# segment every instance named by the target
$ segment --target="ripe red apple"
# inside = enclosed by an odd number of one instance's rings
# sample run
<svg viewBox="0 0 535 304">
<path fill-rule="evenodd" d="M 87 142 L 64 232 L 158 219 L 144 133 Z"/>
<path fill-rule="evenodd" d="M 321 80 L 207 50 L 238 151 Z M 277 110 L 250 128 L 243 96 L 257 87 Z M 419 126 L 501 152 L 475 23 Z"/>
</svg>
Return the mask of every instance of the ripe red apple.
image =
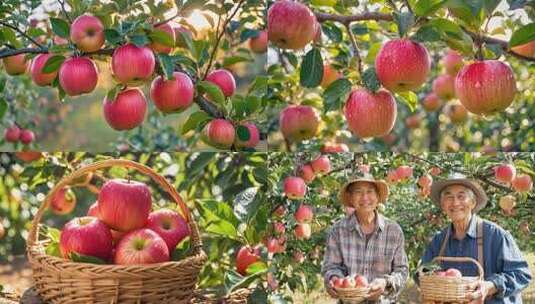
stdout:
<svg viewBox="0 0 535 304">
<path fill-rule="evenodd" d="M 268 35 L 266 31 L 262 30 L 260 31 L 259 31 L 257 36 L 250 38 L 249 43 L 249 47 L 254 53 L 258 53 L 259 54 L 264 53 L 267 51 L 268 41 Z"/>
<path fill-rule="evenodd" d="M 331 168 L 330 162 L 329 158 L 325 155 L 321 155 L 310 163 L 311 166 L 314 171 L 314 173 L 319 174 L 326 174 L 330 172 Z"/>
<path fill-rule="evenodd" d="M 343 278 L 335 277 L 334 278 L 333 277 L 331 281 L 333 286 L 333 287 L 338 288 L 343 288 L 343 284 L 344 280 Z"/>
<path fill-rule="evenodd" d="M 296 211 L 294 215 L 295 218 L 298 223 L 303 223 L 312 221 L 314 215 L 312 207 L 304 204 L 301 204 Z"/>
<path fill-rule="evenodd" d="M 393 128 L 397 114 L 397 106 L 394 98 L 387 90 L 379 90 L 376 94 L 364 89 L 355 89 L 349 96 L 344 107 L 344 114 L 348 124 L 348 128 L 357 136 L 362 138 L 377 137 L 387 135 Z"/>
<path fill-rule="evenodd" d="M 276 2 L 269 8 L 268 15 L 268 37 L 271 42 L 278 47 L 284 49 L 292 49 L 296 50 L 304 48 L 307 44 L 313 40 L 317 31 L 316 24 L 317 20 L 313 12 L 305 5 L 298 2 L 285 0 Z"/>
<path fill-rule="evenodd" d="M 405 120 L 405 125 L 410 129 L 414 129 L 419 127 L 421 123 L 421 118 L 419 114 L 415 114 L 408 116 Z"/>
<path fill-rule="evenodd" d="M 269 253 L 275 253 L 279 252 L 279 244 L 278 240 L 274 238 L 270 238 L 267 242 L 267 244 L 266 246 Z"/>
<path fill-rule="evenodd" d="M 114 230 L 125 231 L 141 228 L 145 226 L 148 218 L 152 203 L 151 193 L 149 187 L 143 183 L 139 182 L 120 179 L 113 179 L 107 181 L 101 188 L 98 197 L 98 211 L 101 220 Z"/>
<path fill-rule="evenodd" d="M 130 130 L 140 125 L 144 120 L 147 109 L 147 103 L 141 90 L 137 88 L 130 88 L 118 93 L 115 100 L 109 100 L 106 96 L 103 103 L 103 110 L 104 116 L 108 124 L 115 130 Z"/>
<path fill-rule="evenodd" d="M 503 183 L 511 183 L 514 178 L 516 174 L 516 168 L 511 164 L 504 164 L 497 166 L 494 168 L 496 180 Z"/>
<path fill-rule="evenodd" d="M 399 181 L 400 179 L 396 170 L 390 170 L 387 174 L 386 180 L 390 183 L 395 183 Z"/>
<path fill-rule="evenodd" d="M 531 191 L 533 187 L 533 183 L 531 178 L 529 175 L 525 174 L 518 174 L 512 181 L 512 186 L 515 191 L 520 192 L 527 192 Z"/>
<path fill-rule="evenodd" d="M 279 206 L 275 209 L 273 213 L 275 215 L 273 216 L 282 217 L 286 214 L 286 208 L 282 205 Z"/>
<path fill-rule="evenodd" d="M 446 271 L 437 271 L 435 272 L 434 273 L 434 274 L 441 277 L 445 277 L 446 275 Z"/>
<path fill-rule="evenodd" d="M 186 237 L 190 234 L 190 230 L 188 224 L 181 214 L 171 209 L 160 209 L 149 214 L 146 226 L 145 227 L 155 232 L 166 242 L 169 252 L 173 252 L 176 246 Z"/>
<path fill-rule="evenodd" d="M 333 82 L 342 77 L 342 76 L 338 70 L 337 70 L 329 64 L 325 64 L 323 68 L 323 74 L 320 86 L 325 89 L 329 87 Z"/>
<path fill-rule="evenodd" d="M 337 143 L 329 142 L 331 143 L 326 143 L 320 148 L 320 152 L 323 153 L 335 153 L 348 152 L 349 150 L 348 146 L 346 144 L 342 143 Z"/>
<path fill-rule="evenodd" d="M 13 76 L 20 75 L 25 73 L 28 67 L 28 61 L 25 56 L 25 54 L 18 54 L 12 56 L 6 57 L 2 59 L 6 73 Z"/>
<path fill-rule="evenodd" d="M 114 257 L 114 263 L 121 265 L 130 265 L 147 264 L 167 262 L 170 258 L 169 250 L 164 240 L 155 232 L 149 229 L 142 228 L 142 229 L 133 230 L 124 236 L 117 245 Z"/>
<path fill-rule="evenodd" d="M 484 61 L 478 61 L 462 68 L 457 75 L 455 82 L 455 92 L 457 96 L 466 109 L 474 114 L 485 115 L 491 114 L 505 110 L 513 101 L 517 91 L 515 78 L 513 72 L 509 66 L 504 63 L 497 60 L 486 60 Z"/>
<path fill-rule="evenodd" d="M 354 286 L 358 288 L 364 288 L 368 287 L 368 282 L 367 278 L 361 275 L 356 275 L 354 281 L 355 281 L 355 285 Z"/>
<path fill-rule="evenodd" d="M 422 103 L 423 106 L 425 110 L 429 112 L 433 112 L 437 110 L 442 106 L 442 102 L 440 98 L 435 94 L 433 93 L 429 93 L 424 99 Z"/>
<path fill-rule="evenodd" d="M 227 120 L 223 119 L 214 119 L 207 124 L 204 128 L 201 138 L 205 143 L 216 148 L 221 149 L 227 149 L 231 147 L 234 142 L 235 138 L 235 129 L 231 122 Z"/>
<path fill-rule="evenodd" d="M 31 162 L 39 159 L 42 157 L 42 153 L 37 151 L 18 151 L 20 152 L 15 152 L 15 156 L 19 159 L 25 162 Z"/>
<path fill-rule="evenodd" d="M 285 178 L 284 183 L 284 192 L 286 196 L 290 199 L 300 199 L 304 197 L 307 189 L 304 180 L 299 177 L 291 176 Z"/>
<path fill-rule="evenodd" d="M 455 89 L 454 85 L 455 81 L 455 77 L 448 74 L 444 74 L 439 76 L 433 81 L 432 88 L 433 92 L 440 98 L 444 100 L 449 100 L 455 97 Z"/>
<path fill-rule="evenodd" d="M 166 80 L 163 76 L 159 76 L 154 79 L 151 85 L 150 92 L 150 96 L 156 107 L 162 112 L 167 113 L 175 112 L 180 113 L 189 107 L 193 102 L 195 90 L 192 80 L 187 74 L 180 72 L 174 72 L 173 75 L 174 79 Z"/>
<path fill-rule="evenodd" d="M 535 58 L 535 41 L 533 41 L 520 45 L 516 46 L 511 48 L 511 50 L 518 54 L 522 55 L 526 57 Z"/>
<path fill-rule="evenodd" d="M 4 134 L 4 138 L 6 142 L 9 142 L 14 143 L 19 141 L 21 132 L 20 128 L 15 124 L 14 124 L 9 127 L 5 129 Z"/>
<path fill-rule="evenodd" d="M 61 231 L 59 244 L 61 253 L 64 258 L 69 258 L 70 253 L 74 252 L 81 255 L 91 256 L 106 260 L 111 256 L 112 246 L 112 238 L 110 230 L 105 224 L 95 217 L 78 217 L 68 222 Z"/>
<path fill-rule="evenodd" d="M 98 209 L 98 201 L 95 201 L 89 208 L 87 212 L 87 216 L 91 216 L 95 217 L 100 218 L 99 212 Z"/>
<path fill-rule="evenodd" d="M 103 45 L 105 41 L 104 27 L 100 19 L 94 16 L 87 14 L 78 17 L 74 20 L 71 26 L 70 31 L 70 38 L 73 43 L 81 50 L 85 52 L 94 52 L 100 49 Z"/>
<path fill-rule="evenodd" d="M 418 185 L 423 188 L 428 188 L 432 185 L 433 179 L 431 175 L 427 174 L 423 175 L 418 179 Z"/>
<path fill-rule="evenodd" d="M 370 171 L 370 166 L 365 164 L 363 164 L 359 166 L 359 171 L 361 171 L 363 173 L 369 173 Z"/>
<path fill-rule="evenodd" d="M 320 124 L 320 117 L 317 111 L 313 107 L 305 105 L 290 105 L 281 112 L 279 118 L 280 129 L 286 139 L 293 141 L 300 142 L 300 141 L 313 138 L 318 133 Z"/>
<path fill-rule="evenodd" d="M 306 223 L 300 223 L 298 224 L 297 224 L 294 232 L 297 239 L 301 240 L 305 239 L 309 239 L 311 236 L 311 229 L 310 224 Z"/>
<path fill-rule="evenodd" d="M 118 81 L 123 84 L 135 83 L 148 80 L 151 76 L 155 67 L 155 58 L 151 49 L 145 46 L 139 47 L 130 43 L 116 48 L 112 55 L 111 64 L 113 74 Z"/>
<path fill-rule="evenodd" d="M 52 57 L 52 54 L 47 53 L 43 54 L 40 54 L 33 58 L 32 62 L 30 66 L 30 71 L 32 79 L 36 85 L 41 86 L 46 86 L 51 84 L 57 76 L 58 72 L 57 70 L 53 72 L 49 73 L 43 73 L 42 70 L 46 63 L 49 58 Z"/>
<path fill-rule="evenodd" d="M 206 77 L 206 81 L 211 82 L 219 87 L 224 95 L 224 96 L 228 97 L 233 95 L 236 89 L 236 85 L 234 77 L 230 72 L 224 69 L 220 69 L 210 72 Z"/>
<path fill-rule="evenodd" d="M 59 70 L 59 81 L 66 94 L 70 96 L 74 96 L 92 92 L 96 87 L 98 79 L 98 75 L 97 68 L 94 62 L 88 58 L 84 57 L 72 57 L 63 62 Z"/>
<path fill-rule="evenodd" d="M 260 248 L 258 247 L 253 248 L 249 246 L 242 246 L 238 252 L 236 258 L 236 271 L 242 275 L 247 275 L 247 268 L 252 264 L 260 261 Z"/>
<path fill-rule="evenodd" d="M 465 107 L 461 104 L 449 104 L 445 109 L 445 111 L 450 119 L 452 123 L 456 124 L 461 123 L 467 120 L 468 116 L 468 112 Z"/>
<path fill-rule="evenodd" d="M 350 278 L 349 276 L 344 278 L 342 284 L 342 288 L 353 288 L 355 285 L 355 281 L 351 276 Z"/>
<path fill-rule="evenodd" d="M 507 196 L 502 196 L 499 200 L 499 205 L 502 210 L 507 211 L 512 211 L 513 209 L 516 205 L 515 197 L 511 195 L 505 195 Z"/>
<path fill-rule="evenodd" d="M 448 277 L 462 278 L 462 274 L 458 269 L 452 268 L 449 269 L 445 271 L 445 276 Z"/>
<path fill-rule="evenodd" d="M 76 197 L 73 191 L 69 187 L 65 187 L 58 190 L 54 195 L 52 199 L 50 207 L 53 213 L 60 215 L 70 214 L 74 209 L 76 205 Z"/>
<path fill-rule="evenodd" d="M 377 75 L 379 80 L 385 88 L 393 92 L 399 92 L 415 90 L 419 88 L 426 80 L 430 69 L 430 58 L 427 50 L 422 44 L 406 39 L 397 39 L 389 41 L 382 46 L 376 58 L 375 65 Z"/>
<path fill-rule="evenodd" d="M 260 140 L 260 134 L 258 129 L 255 124 L 248 122 L 242 124 L 242 126 L 246 127 L 248 129 L 249 133 L 249 140 L 245 141 L 240 140 L 238 136 L 235 137 L 235 146 L 239 148 L 245 147 L 246 148 L 253 148 L 257 146 Z"/>
<path fill-rule="evenodd" d="M 305 182 L 305 183 L 309 183 L 313 181 L 315 177 L 315 174 L 313 169 L 311 165 L 307 164 L 306 164 L 302 166 L 301 166 L 298 171 L 299 175 Z"/>
<path fill-rule="evenodd" d="M 176 43 L 175 38 L 176 40 L 175 33 L 175 32 L 172 26 L 168 23 L 164 23 L 164 24 L 159 25 L 153 30 L 159 32 L 160 32 L 168 36 L 174 46 Z M 174 49 L 170 46 L 165 45 L 161 43 L 156 42 L 152 42 L 149 46 L 154 52 L 159 53 L 163 53 L 168 54 Z"/>
<path fill-rule="evenodd" d="M 273 229 L 275 233 L 276 234 L 280 235 L 285 233 L 285 225 L 283 223 L 279 222 L 274 222 L 273 225 Z"/>
<path fill-rule="evenodd" d="M 24 144 L 29 144 L 34 141 L 35 137 L 33 131 L 26 129 L 21 129 L 19 140 Z"/>
<path fill-rule="evenodd" d="M 409 166 L 405 165 L 401 165 L 403 166 L 399 166 L 396 170 L 396 173 L 399 179 L 402 179 L 411 178 L 413 174 L 413 168 Z"/>
<path fill-rule="evenodd" d="M 437 167 L 432 167 L 429 172 L 431 172 L 429 173 L 433 176 L 437 176 L 441 174 L 441 169 Z"/>
<path fill-rule="evenodd" d="M 463 57 L 457 52 L 453 50 L 449 50 L 443 59 L 443 64 L 445 68 L 447 74 L 454 76 L 456 76 L 458 72 L 463 66 L 464 65 L 463 61 Z"/>
</svg>

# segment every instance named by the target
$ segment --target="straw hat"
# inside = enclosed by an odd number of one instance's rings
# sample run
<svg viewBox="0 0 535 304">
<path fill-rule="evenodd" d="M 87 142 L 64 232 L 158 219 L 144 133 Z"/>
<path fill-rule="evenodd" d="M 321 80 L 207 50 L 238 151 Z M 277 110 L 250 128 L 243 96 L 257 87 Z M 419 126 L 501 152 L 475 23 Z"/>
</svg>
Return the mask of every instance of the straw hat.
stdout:
<svg viewBox="0 0 535 304">
<path fill-rule="evenodd" d="M 353 207 L 349 203 L 350 197 L 347 191 L 349 186 L 354 183 L 359 182 L 366 182 L 374 184 L 376 187 L 379 200 L 380 203 L 385 203 L 388 196 L 388 192 L 389 192 L 387 183 L 383 180 L 378 180 L 374 179 L 372 175 L 366 174 L 364 176 L 355 178 L 346 183 L 341 189 L 339 194 L 339 198 L 342 203 L 346 206 Z"/>
<path fill-rule="evenodd" d="M 431 187 L 431 192 L 430 196 L 431 200 L 440 206 L 440 195 L 443 190 L 447 187 L 453 185 L 461 185 L 466 187 L 472 190 L 475 196 L 476 204 L 475 209 L 471 212 L 475 213 L 482 209 L 487 204 L 488 198 L 484 190 L 481 186 L 476 180 L 467 178 L 466 176 L 459 174 L 451 176 L 447 179 L 441 180 L 434 182 Z"/>
</svg>

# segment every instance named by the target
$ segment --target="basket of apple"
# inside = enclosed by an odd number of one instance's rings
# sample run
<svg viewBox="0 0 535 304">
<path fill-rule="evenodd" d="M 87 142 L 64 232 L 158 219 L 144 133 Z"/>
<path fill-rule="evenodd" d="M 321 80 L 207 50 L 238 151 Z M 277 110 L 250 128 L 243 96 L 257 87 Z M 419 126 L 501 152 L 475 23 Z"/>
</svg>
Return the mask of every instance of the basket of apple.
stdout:
<svg viewBox="0 0 535 304">
<path fill-rule="evenodd" d="M 367 298 L 369 291 L 369 286 L 367 278 L 361 275 L 352 275 L 341 278 L 335 278 L 333 281 L 333 286 L 339 298 L 345 302 L 355 304 L 363 302 Z"/>
<path fill-rule="evenodd" d="M 469 262 L 474 263 L 477 267 L 479 275 L 477 276 L 463 276 L 461 272 L 455 268 L 432 270 L 434 271 L 423 272 L 422 268 L 418 269 L 420 284 L 420 288 L 423 300 L 431 302 L 436 301 L 447 302 L 466 303 L 470 302 L 467 298 L 467 294 L 470 290 L 466 286 L 478 280 L 483 280 L 484 273 L 481 264 L 474 259 L 467 257 L 439 257 L 434 258 L 433 262 L 445 261 L 454 262 Z"/>
<path fill-rule="evenodd" d="M 27 253 L 32 269 L 36 290 L 45 302 L 56 303 L 189 303 L 193 296 L 198 275 L 207 258 L 203 251 L 199 230 L 188 208 L 176 190 L 165 178 L 146 166 L 136 162 L 120 159 L 110 159 L 87 165 L 62 178 L 49 192 L 33 219 L 27 242 Z M 98 193 L 97 201 L 89 209 L 86 216 L 74 218 L 65 224 L 61 230 L 46 227 L 40 223 L 44 213 L 53 204 L 58 193 L 88 175 L 98 174 L 103 181 Z M 174 201 L 170 208 L 157 209 L 153 204 L 151 189 L 148 184 L 139 181 L 104 177 L 114 167 L 134 171 L 140 179 L 154 181 L 150 185 L 160 193 L 166 194 Z"/>
</svg>

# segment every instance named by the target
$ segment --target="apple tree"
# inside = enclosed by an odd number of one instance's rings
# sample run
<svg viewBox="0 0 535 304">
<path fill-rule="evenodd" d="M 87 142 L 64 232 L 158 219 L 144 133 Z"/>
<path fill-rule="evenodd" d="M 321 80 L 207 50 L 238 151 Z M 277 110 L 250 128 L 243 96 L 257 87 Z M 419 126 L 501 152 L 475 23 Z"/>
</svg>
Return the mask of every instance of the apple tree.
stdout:
<svg viewBox="0 0 535 304">
<path fill-rule="evenodd" d="M 268 1 L 267 28 L 270 42 L 267 71 L 270 78 L 270 109 L 268 129 L 270 148 L 278 150 L 323 150 L 420 151 L 531 151 L 534 147 L 533 105 L 535 98 L 533 90 L 535 53 L 535 5 L 529 1 L 445 1 L 410 0 L 374 1 L 309 0 L 305 1 Z"/>
</svg>

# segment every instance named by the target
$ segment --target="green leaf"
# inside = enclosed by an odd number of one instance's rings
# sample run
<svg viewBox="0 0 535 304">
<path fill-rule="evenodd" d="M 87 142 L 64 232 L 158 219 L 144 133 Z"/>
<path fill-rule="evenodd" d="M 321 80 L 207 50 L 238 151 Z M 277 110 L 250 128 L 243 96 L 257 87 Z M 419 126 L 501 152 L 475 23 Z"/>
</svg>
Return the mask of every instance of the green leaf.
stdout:
<svg viewBox="0 0 535 304">
<path fill-rule="evenodd" d="M 352 85 L 348 79 L 342 78 L 333 82 L 323 93 L 324 102 L 325 106 L 325 111 L 337 110 L 341 108 L 341 104 L 346 100 L 347 96 L 351 91 Z"/>
<path fill-rule="evenodd" d="M 5 99 L 4 98 L 0 98 L 0 120 L 2 120 L 7 111 L 8 107 L 8 105 Z"/>
<path fill-rule="evenodd" d="M 109 90 L 106 95 L 106 99 L 111 102 L 115 101 L 116 98 L 121 89 L 122 86 L 120 85 L 116 85 L 116 86 Z"/>
<path fill-rule="evenodd" d="M 187 167 L 189 172 L 189 176 L 192 178 L 194 177 L 199 173 L 206 169 L 206 166 L 213 160 L 214 160 L 215 153 L 201 153 L 196 156 L 196 157 Z"/>
<path fill-rule="evenodd" d="M 365 88 L 366 88 L 372 92 L 374 92 L 374 93 L 379 90 L 381 85 L 377 77 L 375 67 L 371 67 L 364 71 L 362 75 L 362 80 Z"/>
<path fill-rule="evenodd" d="M 409 107 L 411 112 L 414 112 L 416 108 L 418 102 L 418 98 L 416 94 L 415 93 L 411 91 L 406 91 L 408 92 L 397 93 L 396 96 Z"/>
<path fill-rule="evenodd" d="M 171 260 L 174 261 L 179 261 L 191 255 L 191 242 L 189 237 L 187 237 L 181 241 L 177 246 L 177 247 L 172 250 L 171 255 Z"/>
<path fill-rule="evenodd" d="M 244 56 L 231 56 L 229 57 L 224 57 L 222 65 L 225 67 L 227 67 L 236 63 L 243 62 L 252 62 L 253 60 L 252 58 Z"/>
<path fill-rule="evenodd" d="M 120 42 L 123 38 L 121 35 L 117 30 L 113 29 L 105 29 L 104 31 L 105 39 L 111 44 L 116 44 Z"/>
<path fill-rule="evenodd" d="M 444 3 L 448 1 L 449 0 L 420 0 L 413 6 L 413 10 L 416 15 L 421 16 L 425 16 L 433 14 L 436 11 L 441 8 L 441 7 Z"/>
<path fill-rule="evenodd" d="M 248 141 L 250 138 L 250 133 L 248 128 L 242 125 L 239 125 L 236 129 L 236 133 L 237 135 L 239 140 L 244 141 Z"/>
<path fill-rule="evenodd" d="M 22 43 L 17 39 L 15 31 L 10 28 L 6 27 L 5 26 L 2 30 L 2 33 L 5 39 L 6 40 L 16 48 L 20 48 L 22 47 Z"/>
<path fill-rule="evenodd" d="M 196 129 L 199 124 L 206 121 L 210 120 L 210 116 L 206 113 L 203 111 L 200 111 L 192 113 L 184 124 L 182 128 L 182 135 L 183 135 L 192 130 Z"/>
<path fill-rule="evenodd" d="M 404 37 L 406 34 L 414 24 L 415 20 L 413 14 L 409 12 L 394 12 L 393 16 L 396 23 L 398 27 L 398 32 L 400 36 L 400 37 Z"/>
<path fill-rule="evenodd" d="M 170 34 L 160 29 L 155 29 L 149 33 L 149 37 L 152 42 L 155 42 L 170 47 L 174 47 L 175 45 L 174 37 Z"/>
<path fill-rule="evenodd" d="M 50 20 L 52 28 L 53 33 L 63 38 L 68 39 L 69 37 L 70 31 L 70 27 L 68 23 L 65 20 L 57 18 L 50 18 Z"/>
<path fill-rule="evenodd" d="M 60 55 L 54 55 L 48 59 L 42 69 L 43 74 L 44 73 L 52 73 L 58 70 L 63 62 L 64 62 L 66 58 L 64 56 Z"/>
<path fill-rule="evenodd" d="M 146 35 L 142 34 L 136 34 L 131 36 L 130 37 L 130 41 L 139 47 L 149 44 L 150 40 L 149 39 Z"/>
<path fill-rule="evenodd" d="M 79 254 L 75 252 L 71 252 L 69 255 L 69 257 L 72 261 L 77 262 L 84 263 L 101 264 L 105 264 L 107 263 L 103 260 L 99 258 L 92 256 L 90 256 Z"/>
<path fill-rule="evenodd" d="M 531 23 L 520 28 L 513 33 L 509 42 L 509 46 L 512 47 L 524 44 L 529 42 L 535 40 L 535 23 Z"/>
<path fill-rule="evenodd" d="M 251 29 L 245 29 L 241 32 L 240 37 L 240 42 L 243 42 L 251 38 L 253 38 L 257 37 L 260 33 L 260 31 L 259 30 Z"/>
<path fill-rule="evenodd" d="M 228 294 L 235 290 L 242 288 L 247 288 L 250 284 L 256 280 L 268 270 L 265 271 L 260 271 L 248 276 L 244 277 L 238 273 L 234 271 L 229 271 L 225 272 L 224 284 Z M 281 302 L 284 303 L 286 302 Z"/>
<path fill-rule="evenodd" d="M 500 0 L 483 0 L 483 7 L 485 10 L 487 16 L 491 16 L 494 11 L 500 2 Z"/>
<path fill-rule="evenodd" d="M 210 100 L 218 104 L 223 105 L 225 102 L 225 97 L 220 88 L 220 87 L 210 82 L 206 81 L 199 81 L 196 86 L 199 93 L 200 94 L 202 94 L 207 93 L 210 98 Z"/>
<path fill-rule="evenodd" d="M 47 255 L 58 257 L 62 257 L 60 249 L 59 242 L 52 242 L 46 245 L 45 252 Z"/>
<path fill-rule="evenodd" d="M 300 84 L 305 87 L 312 88 L 318 86 L 321 82 L 323 75 L 323 62 L 319 48 L 313 48 L 307 53 L 303 59 L 300 71 Z"/>
<path fill-rule="evenodd" d="M 60 238 L 60 234 L 61 234 L 60 230 L 56 229 L 57 228 L 48 227 L 47 230 L 47 238 L 51 240 L 53 242 L 59 242 Z"/>
<path fill-rule="evenodd" d="M 5 83 L 6 85 L 7 79 L 5 78 L 1 78 L 0 81 L 0 93 L 3 92 L 3 91 L 5 87 Z"/>
<path fill-rule="evenodd" d="M 456 0 L 447 0 L 446 6 L 451 14 L 462 21 L 468 27 L 473 30 L 478 30 L 482 23 L 482 8 L 483 4 L 481 0 L 476 1 Z"/>
<path fill-rule="evenodd" d="M 165 76 L 166 79 L 169 80 L 173 78 L 173 74 L 175 65 L 175 62 L 173 57 L 166 54 L 158 54 L 157 56 L 161 67 L 164 72 Z"/>
</svg>

